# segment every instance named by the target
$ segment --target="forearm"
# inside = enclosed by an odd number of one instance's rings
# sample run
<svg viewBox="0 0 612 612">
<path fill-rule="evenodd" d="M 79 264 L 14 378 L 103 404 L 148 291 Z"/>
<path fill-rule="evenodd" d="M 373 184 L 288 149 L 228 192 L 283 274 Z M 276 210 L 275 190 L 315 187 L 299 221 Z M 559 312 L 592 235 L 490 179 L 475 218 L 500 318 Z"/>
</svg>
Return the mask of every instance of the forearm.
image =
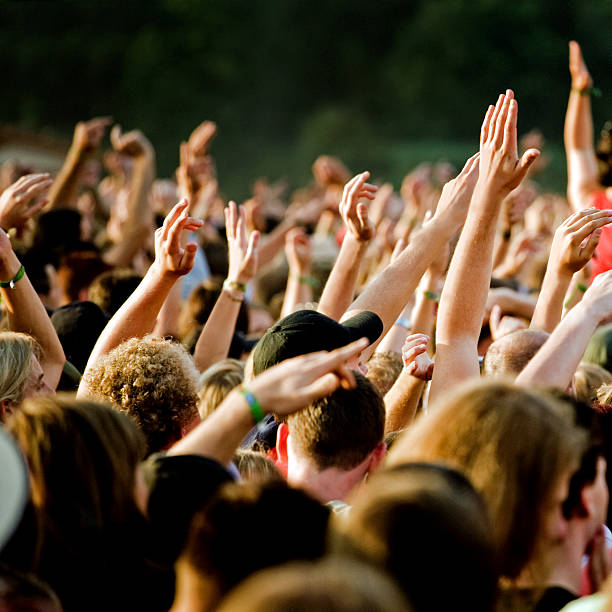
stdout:
<svg viewBox="0 0 612 612">
<path fill-rule="evenodd" d="M 385 428 L 385 433 L 402 430 L 409 426 L 414 420 L 418 406 L 425 384 L 425 382 L 411 375 L 404 371 L 402 372 L 384 398 L 386 411 Z"/>
<path fill-rule="evenodd" d="M 415 290 L 422 276 L 438 255 L 442 247 L 450 240 L 457 228 L 442 217 L 438 218 L 434 217 L 426 226 L 413 236 L 412 240 L 396 260 L 391 264 L 376 278 L 371 282 L 349 308 L 343 319 L 347 318 L 359 312 L 367 310 L 375 312 L 381 319 L 383 323 L 383 335 L 390 329 Z"/>
<path fill-rule="evenodd" d="M 233 336 L 238 315 L 240 310 L 241 302 L 232 297 L 228 291 L 223 289 L 198 339 L 194 353 L 195 364 L 198 370 L 202 372 L 215 363 L 227 357 Z"/>
<path fill-rule="evenodd" d="M 530 329 L 538 329 L 552 333 L 555 328 L 561 319 L 565 297 L 571 281 L 571 276 L 559 272 L 549 267 L 546 272 L 542 286 L 530 324 Z"/>
<path fill-rule="evenodd" d="M 450 346 L 456 337 L 473 340 L 475 351 L 480 333 L 490 283 L 492 264 L 492 255 L 494 235 L 490 228 L 495 227 L 499 210 L 499 199 L 476 186 L 467 220 L 458 242 L 441 295 L 438 314 L 436 335 L 439 342 Z"/>
<path fill-rule="evenodd" d="M 171 447 L 167 454 L 171 455 L 194 454 L 203 455 L 214 459 L 223 465 L 228 465 L 240 443 L 253 426 L 254 422 L 249 406 L 238 390 L 234 390 L 226 398 L 216 411 L 181 440 Z"/>
<path fill-rule="evenodd" d="M 264 267 L 271 262 L 278 253 L 284 246 L 286 234 L 296 225 L 294 223 L 288 220 L 283 220 L 273 231 L 262 238 L 259 248 L 258 260 L 260 269 Z"/>
<path fill-rule="evenodd" d="M 312 301 L 312 287 L 307 283 L 300 279 L 308 278 L 310 271 L 303 272 L 290 270 L 281 312 L 281 318 L 282 318 L 296 311 L 299 305 L 303 305 Z"/>
<path fill-rule="evenodd" d="M 542 347 L 530 361 L 516 379 L 516 383 L 522 385 L 536 385 L 542 387 L 555 387 L 565 391 L 569 385 L 586 349 L 587 345 L 599 322 L 599 318 L 591 314 L 583 301 L 569 312 L 562 320 Z"/>
<path fill-rule="evenodd" d="M 404 309 L 394 324 L 380 342 L 375 351 L 379 353 L 386 352 L 395 352 L 401 354 L 404 343 L 408 334 L 412 330 L 411 318 L 413 307 L 412 301 Z"/>
<path fill-rule="evenodd" d="M 149 269 L 142 281 L 132 294 L 115 314 L 106 326 L 95 345 L 88 362 L 86 370 L 99 359 L 102 355 L 106 354 L 126 340 L 133 337 L 142 337 L 151 332 L 155 325 L 158 314 L 178 278 L 177 276 L 163 274 L 155 263 Z"/>
<path fill-rule="evenodd" d="M 318 311 L 336 320 L 341 318 L 353 300 L 355 289 L 359 274 L 361 263 L 366 252 L 368 243 L 356 240 L 348 232 L 343 242 L 339 253 L 328 279 L 319 302 Z"/>
<path fill-rule="evenodd" d="M 48 198 L 47 210 L 63 207 L 74 207 L 76 203 L 79 180 L 79 173 L 86 158 L 86 154 L 71 147 L 68 152 L 63 165 L 60 171 L 54 181 L 49 191 Z"/>
<path fill-rule="evenodd" d="M 0 289 L 1 296 L 7 311 L 9 326 L 12 331 L 27 333 L 37 340 L 42 350 L 40 362 L 44 373 L 45 382 L 53 389 L 57 387 L 65 361 L 65 356 L 56 332 L 44 307 L 26 274 L 14 284 L 14 288 Z M 14 278 L 22 266 L 15 254 L 12 252 L 0 265 L 0 280 L 9 281 Z"/>
<path fill-rule="evenodd" d="M 148 228 L 150 224 L 150 213 L 148 199 L 149 190 L 154 178 L 154 161 L 143 157 L 134 160 L 134 166 L 129 191 L 129 198 L 127 206 L 127 219 L 120 238 L 110 250 L 105 253 L 104 258 L 107 263 L 119 267 L 129 267 L 135 255 L 144 245 L 148 236 Z"/>
<path fill-rule="evenodd" d="M 569 98 L 564 127 L 564 141 L 567 152 L 578 150 L 593 150 L 594 144 L 594 134 L 590 96 L 582 94 L 572 88 Z"/>
<path fill-rule="evenodd" d="M 178 323 L 181 309 L 181 283 L 177 282 L 172 288 L 162 306 L 157 317 L 154 328 L 152 332 L 154 336 L 163 337 L 169 336 L 176 339 L 180 338 L 179 325 Z"/>
<path fill-rule="evenodd" d="M 412 313 L 412 333 L 422 333 L 431 336 L 435 319 L 435 314 L 436 298 L 439 294 L 440 286 L 440 277 L 428 270 L 423 277 L 416 292 L 415 306 Z"/>
</svg>

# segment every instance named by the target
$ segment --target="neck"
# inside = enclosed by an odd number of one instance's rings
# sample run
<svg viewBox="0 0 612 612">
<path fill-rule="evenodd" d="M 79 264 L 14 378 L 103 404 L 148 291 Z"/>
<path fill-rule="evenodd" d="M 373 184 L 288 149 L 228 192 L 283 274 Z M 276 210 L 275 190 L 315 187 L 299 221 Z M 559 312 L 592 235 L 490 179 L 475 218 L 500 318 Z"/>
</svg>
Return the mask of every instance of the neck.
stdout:
<svg viewBox="0 0 612 612">
<path fill-rule="evenodd" d="M 546 587 L 559 586 L 577 595 L 580 593 L 582 575 L 581 560 L 586 548 L 588 540 L 584 538 L 579 526 L 570 527 L 570 533 L 562 541 L 554 543 L 544 554 L 537 555 L 537 558 L 529 562 L 522 571 L 516 582 L 516 586 L 523 587 L 546 586 Z"/>
<path fill-rule="evenodd" d="M 333 467 L 320 470 L 308 460 L 297 456 L 288 447 L 288 467 L 287 480 L 292 487 L 302 488 L 323 504 L 333 500 L 345 500 L 354 488 L 362 482 L 368 471 L 370 455 L 361 463 L 355 467 L 348 470 Z"/>
<path fill-rule="evenodd" d="M 214 610 L 220 598 L 220 594 L 216 585 L 212 579 L 204 575 L 199 573 L 191 567 L 183 560 L 178 560 L 176 568 L 176 587 L 175 598 L 170 612 L 208 612 Z"/>
</svg>

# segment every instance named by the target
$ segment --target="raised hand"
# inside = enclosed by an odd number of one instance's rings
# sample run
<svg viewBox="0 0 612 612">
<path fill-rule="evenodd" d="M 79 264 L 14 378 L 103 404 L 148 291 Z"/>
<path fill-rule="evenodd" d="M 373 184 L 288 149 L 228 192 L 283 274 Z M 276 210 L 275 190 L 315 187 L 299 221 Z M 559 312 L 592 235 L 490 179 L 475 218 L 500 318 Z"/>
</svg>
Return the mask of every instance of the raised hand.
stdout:
<svg viewBox="0 0 612 612">
<path fill-rule="evenodd" d="M 402 350 L 402 358 L 404 367 L 406 372 L 411 375 L 422 380 L 431 380 L 434 369 L 434 363 L 427 353 L 427 345 L 430 339 L 428 335 L 424 334 L 410 334 L 405 341 Z"/>
<path fill-rule="evenodd" d="M 247 240 L 246 216 L 243 206 L 237 207 L 235 202 L 230 201 L 228 207 L 224 210 L 229 254 L 229 265 L 228 280 L 245 284 L 254 278 L 257 271 L 258 258 L 257 251 L 260 235 L 259 231 L 253 231 Z"/>
<path fill-rule="evenodd" d="M 572 82 L 572 89 L 581 92 L 591 87 L 593 83 L 592 78 L 584 61 L 580 46 L 576 41 L 569 41 L 569 66 Z"/>
<path fill-rule="evenodd" d="M 301 275 L 309 274 L 312 261 L 312 246 L 310 238 L 306 234 L 302 228 L 294 228 L 288 232 L 285 241 L 285 251 L 289 265 L 290 273 Z"/>
<path fill-rule="evenodd" d="M 512 316 L 504 315 L 501 307 L 497 304 L 492 307 L 489 323 L 492 339 L 495 341 L 506 335 L 519 330 L 527 328 L 526 322 L 520 318 Z"/>
<path fill-rule="evenodd" d="M 525 177 L 530 167 L 540 154 L 537 149 L 528 149 L 519 160 L 518 155 L 517 132 L 517 123 L 518 105 L 511 90 L 507 90 L 505 95 L 500 95 L 495 107 L 489 106 L 481 128 L 480 143 L 479 182 L 492 194 L 505 196 L 518 186 Z"/>
<path fill-rule="evenodd" d="M 368 170 L 354 177 L 345 185 L 342 198 L 339 207 L 339 211 L 351 235 L 357 240 L 363 242 L 369 241 L 374 235 L 374 227 L 369 219 L 366 205 L 358 202 L 362 198 L 373 200 L 378 189 L 377 187 L 366 182 L 370 175 Z"/>
<path fill-rule="evenodd" d="M 480 153 L 477 153 L 467 160 L 459 175 L 444 185 L 434 216 L 449 215 L 457 227 L 461 226 L 465 220 L 470 201 L 477 181 L 479 176 L 479 161 Z"/>
<path fill-rule="evenodd" d="M 48 173 L 30 174 L 22 177 L 3 191 L 0 197 L 0 227 L 6 230 L 15 227 L 19 232 L 24 228 L 30 218 L 40 211 L 46 203 L 44 196 L 51 186 L 53 181 Z"/>
<path fill-rule="evenodd" d="M 143 158 L 152 159 L 154 156 L 154 150 L 152 145 L 140 130 L 133 130 L 124 134 L 119 125 L 115 125 L 111 131 L 110 137 L 111 143 L 116 151 L 130 157 L 137 158 Z"/>
<path fill-rule="evenodd" d="M 279 414 L 289 414 L 319 398 L 328 395 L 340 386 L 347 389 L 354 388 L 356 383 L 353 373 L 345 363 L 358 356 L 360 352 L 368 346 L 368 340 L 364 338 L 331 352 L 322 351 L 286 360 L 255 377 L 249 384 L 249 390 L 254 394 L 264 411 Z"/>
<path fill-rule="evenodd" d="M 201 157 L 206 156 L 210 147 L 210 144 L 216 135 L 217 131 L 217 127 L 215 123 L 207 120 L 201 123 L 192 133 L 187 144 L 192 154 L 197 157 Z"/>
<path fill-rule="evenodd" d="M 593 208 L 573 213 L 556 229 L 551 248 L 550 261 L 555 264 L 558 272 L 570 276 L 585 266 L 591 258 L 597 246 L 603 227 L 612 223 L 612 210 L 600 210 Z"/>
<path fill-rule="evenodd" d="M 157 267 L 162 275 L 181 276 L 191 272 L 198 245 L 194 242 L 190 242 L 181 247 L 181 231 L 195 231 L 202 226 L 203 221 L 188 216 L 189 203 L 185 198 L 176 204 L 165 219 L 162 227 L 155 231 L 155 261 L 153 265 Z"/>
<path fill-rule="evenodd" d="M 97 148 L 107 129 L 112 123 L 111 117 L 97 117 L 87 121 L 76 123 L 73 139 L 73 147 L 79 152 L 90 152 Z"/>
</svg>

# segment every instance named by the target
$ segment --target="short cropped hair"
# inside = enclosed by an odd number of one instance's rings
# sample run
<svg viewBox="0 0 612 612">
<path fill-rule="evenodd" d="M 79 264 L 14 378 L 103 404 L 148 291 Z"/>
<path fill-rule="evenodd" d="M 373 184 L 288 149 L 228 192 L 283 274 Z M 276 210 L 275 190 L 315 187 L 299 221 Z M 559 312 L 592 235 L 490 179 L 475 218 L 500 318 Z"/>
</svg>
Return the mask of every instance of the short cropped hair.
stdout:
<svg viewBox="0 0 612 612">
<path fill-rule="evenodd" d="M 183 347 L 176 343 L 151 336 L 129 339 L 99 359 L 96 363 L 84 376 L 85 382 L 92 395 L 110 402 L 117 408 L 130 415 L 146 437 L 149 453 L 156 452 L 166 448 L 181 437 L 182 429 L 197 418 L 197 400 L 196 387 L 198 374 L 191 358 Z"/>
<path fill-rule="evenodd" d="M 516 378 L 546 341 L 550 334 L 544 331 L 531 329 L 524 329 L 506 335 L 491 344 L 486 353 L 483 365 L 483 375 L 491 377 Z"/>
<path fill-rule="evenodd" d="M 403 366 L 402 358 L 400 354 L 394 351 L 388 351 L 384 352 L 375 352 L 369 360 L 367 364 L 368 370 L 366 376 L 376 387 L 383 398 L 393 385 L 400 374 L 402 370 Z"/>
<path fill-rule="evenodd" d="M 612 384 L 612 374 L 604 368 L 594 363 L 581 362 L 576 370 L 574 377 L 574 385 L 575 395 L 577 400 L 591 406 L 598 401 L 598 390 L 604 385 L 608 385 Z"/>
<path fill-rule="evenodd" d="M 358 465 L 383 441 L 385 417 L 385 406 L 382 398 L 372 383 L 363 375 L 355 373 L 357 386 L 350 390 L 339 388 L 330 395 L 317 401 L 300 411 L 289 416 L 287 421 L 293 448 L 301 455 L 312 461 L 318 470 L 335 467 L 345 470 L 350 470 Z"/>
</svg>

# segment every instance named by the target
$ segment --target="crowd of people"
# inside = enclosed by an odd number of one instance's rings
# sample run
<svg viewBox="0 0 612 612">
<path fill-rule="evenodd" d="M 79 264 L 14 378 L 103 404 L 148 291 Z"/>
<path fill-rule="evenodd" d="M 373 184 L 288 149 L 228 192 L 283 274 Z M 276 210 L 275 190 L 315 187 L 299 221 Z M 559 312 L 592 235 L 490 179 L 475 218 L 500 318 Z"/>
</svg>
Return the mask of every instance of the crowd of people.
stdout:
<svg viewBox="0 0 612 612">
<path fill-rule="evenodd" d="M 366 171 L 353 176 L 339 159 L 323 155 L 314 162 L 312 183 L 289 194 L 287 184 L 258 179 L 248 200 L 238 207 L 218 183 L 212 145 L 218 126 L 206 120 L 180 146 L 180 165 L 171 179 L 156 177 L 154 148 L 142 132 L 110 128 L 110 149 L 101 151 L 112 120 L 101 117 L 78 123 L 62 168 L 54 177 L 17 161 L 4 163 L 0 175 L 0 288 L 3 312 L 0 352 L 0 610 L 12 611 L 140 610 L 149 612 L 377 611 L 476 610 L 551 612 L 612 609 L 612 528 L 606 466 L 612 455 L 612 270 L 612 127 L 596 146 L 590 104 L 593 83 L 577 42 L 570 42 L 571 87 L 564 131 L 568 168 L 567 197 L 542 191 L 536 180 L 547 162 L 540 133 L 517 137 L 518 102 L 510 88 L 485 110 L 477 151 L 458 172 L 447 163 L 424 163 L 406 175 L 398 191 Z"/>
</svg>

